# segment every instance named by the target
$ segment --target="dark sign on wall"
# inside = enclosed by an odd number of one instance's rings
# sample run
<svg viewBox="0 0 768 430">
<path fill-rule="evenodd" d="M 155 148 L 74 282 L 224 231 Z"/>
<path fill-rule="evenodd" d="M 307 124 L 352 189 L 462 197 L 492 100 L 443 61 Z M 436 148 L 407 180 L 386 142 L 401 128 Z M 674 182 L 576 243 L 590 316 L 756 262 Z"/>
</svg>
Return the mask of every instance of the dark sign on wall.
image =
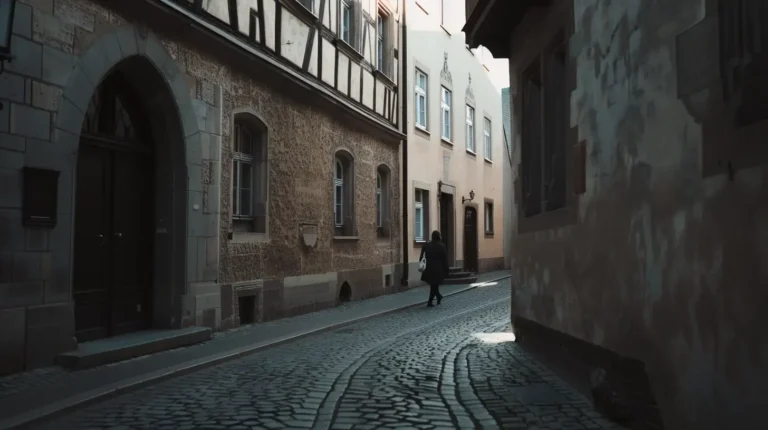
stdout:
<svg viewBox="0 0 768 430">
<path fill-rule="evenodd" d="M 24 226 L 41 227 L 53 227 L 56 225 L 58 180 L 60 172 L 52 170 L 28 167 L 24 167 L 23 172 L 23 192 L 22 223 Z"/>
</svg>

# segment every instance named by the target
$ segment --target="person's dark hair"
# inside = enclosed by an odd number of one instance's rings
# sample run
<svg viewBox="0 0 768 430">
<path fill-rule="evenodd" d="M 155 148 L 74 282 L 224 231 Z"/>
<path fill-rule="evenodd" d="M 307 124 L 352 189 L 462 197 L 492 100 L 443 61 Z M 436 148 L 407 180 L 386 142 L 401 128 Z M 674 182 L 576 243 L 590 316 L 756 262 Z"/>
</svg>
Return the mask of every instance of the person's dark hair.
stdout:
<svg viewBox="0 0 768 430">
<path fill-rule="evenodd" d="M 441 235 L 439 231 L 436 230 L 432 232 L 431 236 L 431 240 L 434 241 L 441 241 Z"/>
</svg>

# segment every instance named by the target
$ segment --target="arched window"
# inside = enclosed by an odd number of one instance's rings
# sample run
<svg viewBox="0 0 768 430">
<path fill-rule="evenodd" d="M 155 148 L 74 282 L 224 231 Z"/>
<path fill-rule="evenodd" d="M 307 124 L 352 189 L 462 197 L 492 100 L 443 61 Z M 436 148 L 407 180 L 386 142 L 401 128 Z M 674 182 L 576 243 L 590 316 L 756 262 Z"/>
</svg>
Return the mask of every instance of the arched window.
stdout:
<svg viewBox="0 0 768 430">
<path fill-rule="evenodd" d="M 390 185 L 390 169 L 385 165 L 379 165 L 376 171 L 376 217 L 377 233 L 379 237 L 389 237 L 391 228 L 390 209 L 390 197 L 389 193 Z"/>
<path fill-rule="evenodd" d="M 354 190 L 354 161 L 352 155 L 348 152 L 344 150 L 340 150 L 335 154 L 333 166 L 333 204 L 334 236 L 357 236 L 355 221 Z"/>
<path fill-rule="evenodd" d="M 233 156 L 232 179 L 233 194 L 232 201 L 232 210 L 233 228 L 235 232 L 267 233 L 268 221 L 267 215 L 268 204 L 267 134 L 266 125 L 252 114 L 244 113 L 235 114 L 234 120 L 232 150 Z"/>
</svg>

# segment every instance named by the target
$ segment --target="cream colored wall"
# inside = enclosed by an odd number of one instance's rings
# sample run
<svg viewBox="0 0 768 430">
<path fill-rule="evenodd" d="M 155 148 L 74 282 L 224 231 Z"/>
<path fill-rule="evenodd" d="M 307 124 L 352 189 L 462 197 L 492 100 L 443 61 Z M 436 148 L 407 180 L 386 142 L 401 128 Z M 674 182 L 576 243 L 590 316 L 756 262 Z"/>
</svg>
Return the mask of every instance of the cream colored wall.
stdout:
<svg viewBox="0 0 768 430">
<path fill-rule="evenodd" d="M 408 57 L 407 86 L 408 107 L 409 195 L 407 201 L 409 213 L 409 241 L 411 245 L 409 262 L 418 260 L 421 247 L 414 244 L 414 188 L 417 183 L 423 184 L 430 193 L 430 231 L 439 227 L 439 211 L 436 194 L 438 181 L 455 186 L 455 260 L 463 260 L 463 208 L 461 196 L 468 197 L 471 189 L 475 191 L 475 202 L 478 209 L 479 259 L 503 257 L 503 164 L 504 156 L 501 99 L 500 92 L 490 80 L 489 73 L 474 54 L 466 48 L 465 37 L 460 31 L 464 21 L 463 2 L 446 1 L 445 22 L 440 24 L 440 0 L 407 0 Z M 440 140 L 440 104 L 441 72 L 444 65 L 446 51 L 448 55 L 447 65 L 451 76 L 452 104 L 452 145 Z M 428 75 L 427 123 L 429 134 L 415 128 L 415 79 L 417 67 Z M 474 94 L 476 156 L 466 151 L 465 118 L 466 95 L 470 73 L 472 77 L 471 86 Z M 484 202 L 486 198 L 494 200 L 494 236 L 489 238 L 484 235 Z M 483 134 L 483 117 L 489 117 L 492 125 L 492 162 L 484 161 Z M 444 172 L 444 156 L 450 157 L 447 172 Z"/>
</svg>

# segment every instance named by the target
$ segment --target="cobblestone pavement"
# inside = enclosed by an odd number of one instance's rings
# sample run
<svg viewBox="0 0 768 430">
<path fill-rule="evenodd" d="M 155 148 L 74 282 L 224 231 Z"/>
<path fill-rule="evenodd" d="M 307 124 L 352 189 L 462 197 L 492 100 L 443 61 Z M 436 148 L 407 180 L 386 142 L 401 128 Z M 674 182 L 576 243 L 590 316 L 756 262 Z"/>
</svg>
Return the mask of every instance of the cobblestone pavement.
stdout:
<svg viewBox="0 0 768 430">
<path fill-rule="evenodd" d="M 414 308 L 289 343 L 99 403 L 35 428 L 50 429 L 292 429 L 457 428 L 564 429 L 615 428 L 593 411 L 586 400 L 576 394 L 512 342 L 503 342 L 509 317 L 509 280 L 498 285 L 486 287 L 446 299 L 441 306 L 433 308 Z"/>
</svg>

